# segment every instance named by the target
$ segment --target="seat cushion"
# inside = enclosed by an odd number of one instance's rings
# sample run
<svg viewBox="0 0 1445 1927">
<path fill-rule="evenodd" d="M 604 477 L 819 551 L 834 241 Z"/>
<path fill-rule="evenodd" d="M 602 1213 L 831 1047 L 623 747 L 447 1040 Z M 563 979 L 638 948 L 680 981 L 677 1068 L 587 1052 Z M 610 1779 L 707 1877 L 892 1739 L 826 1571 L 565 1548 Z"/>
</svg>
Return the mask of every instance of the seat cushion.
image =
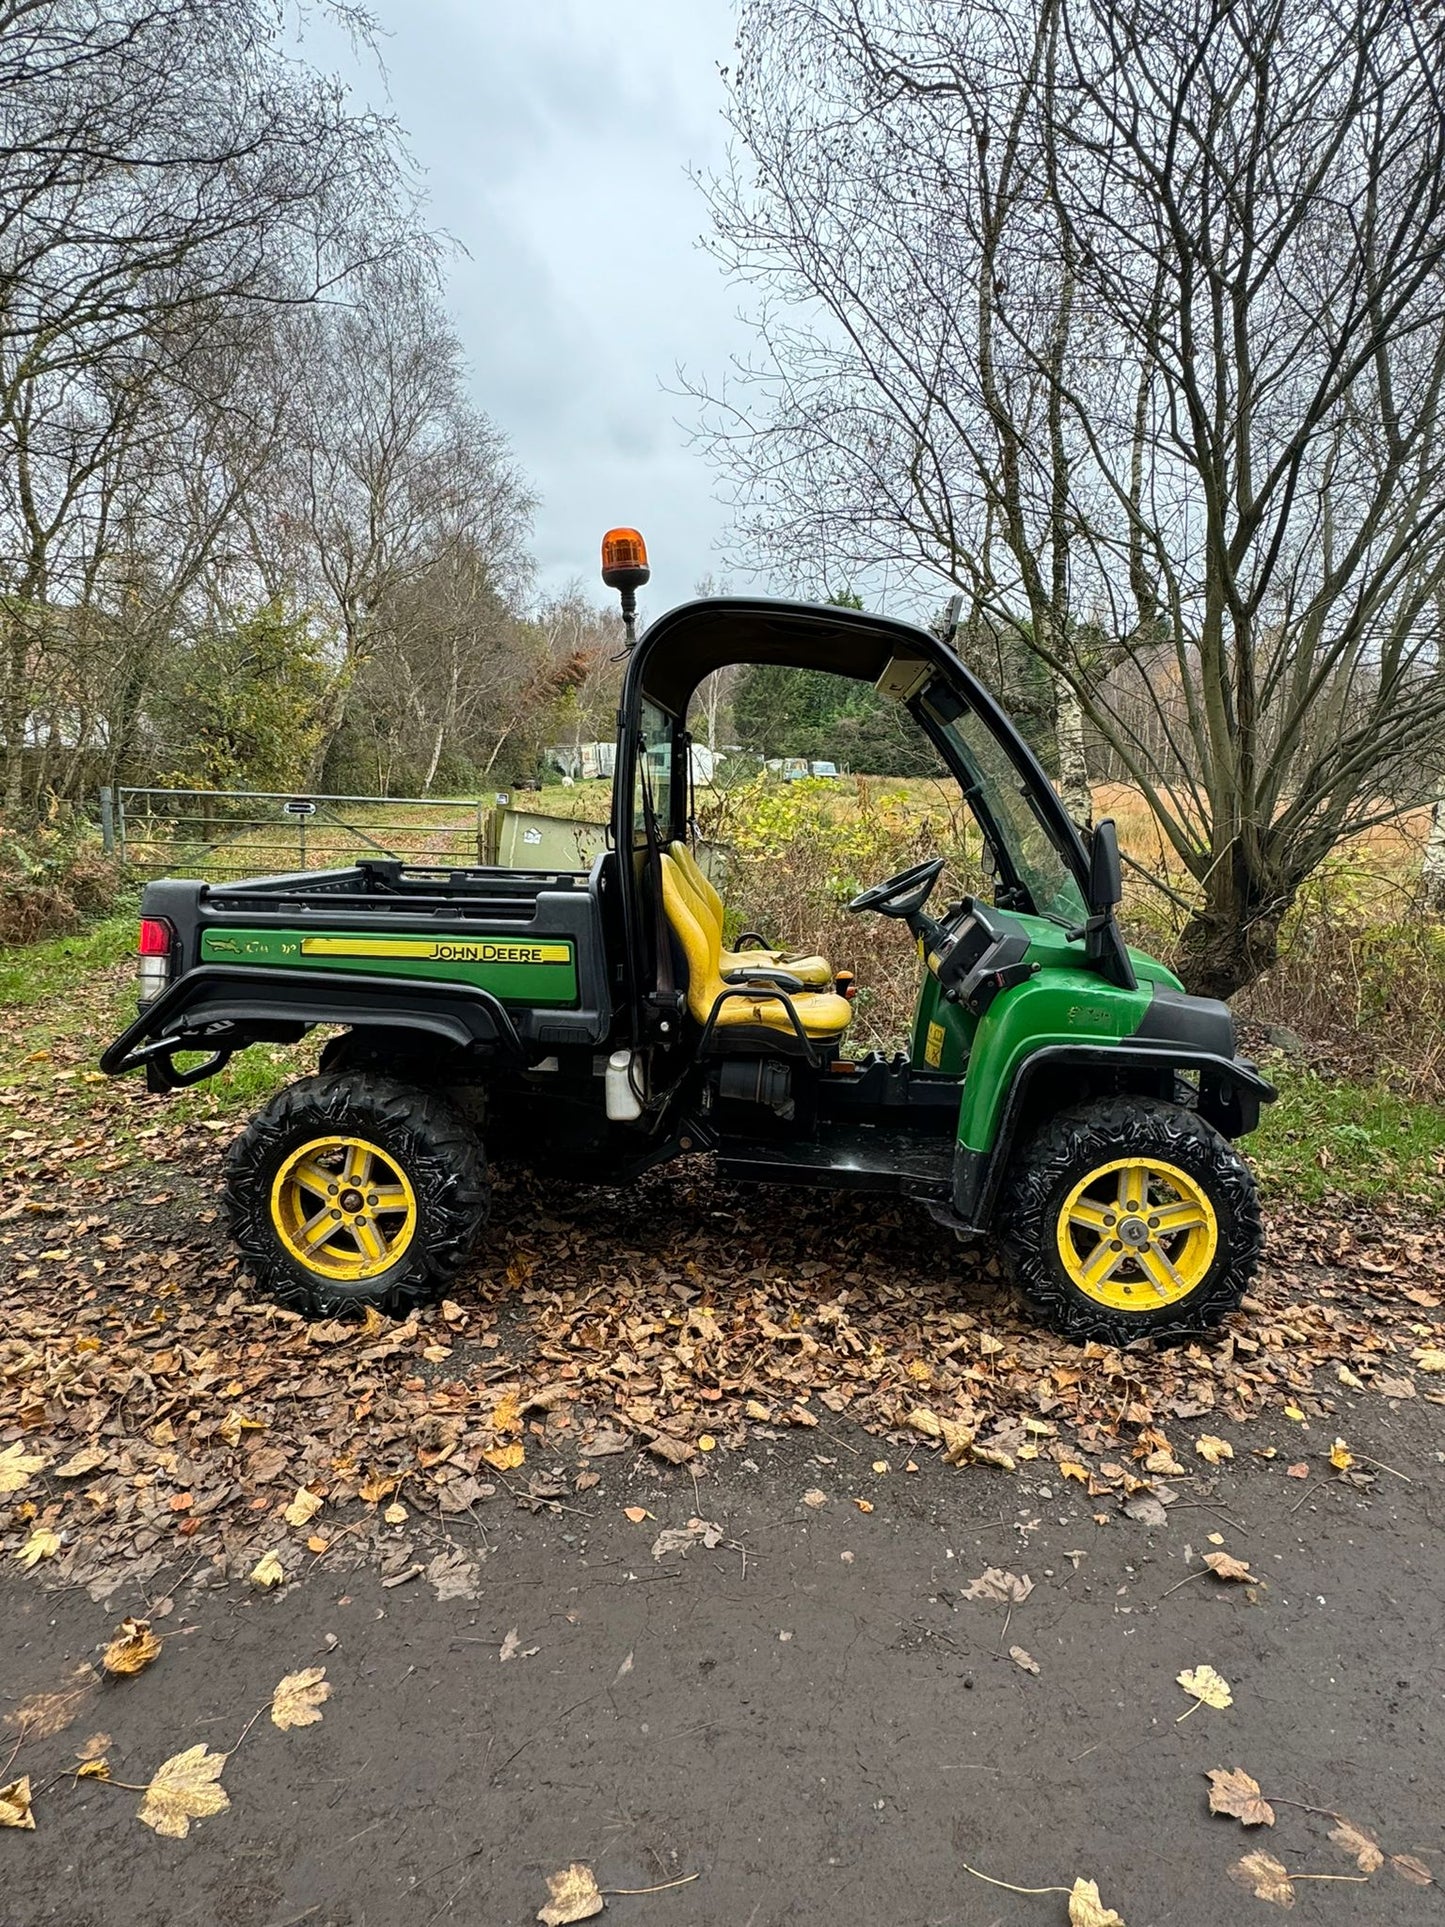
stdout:
<svg viewBox="0 0 1445 1927">
<path fill-rule="evenodd" d="M 844 998 L 832 992 L 793 993 L 791 1001 L 806 1035 L 810 1038 L 830 1040 L 841 1034 L 851 1021 L 853 1006 Z M 785 1003 L 760 991 L 756 994 L 729 997 L 717 1012 L 716 1028 L 720 1031 L 735 1027 L 758 1025 L 791 1033 L 793 1028 Z"/>
<path fill-rule="evenodd" d="M 780 968 L 799 978 L 805 985 L 816 988 L 830 987 L 834 978 L 832 967 L 826 959 L 817 955 L 790 957 L 786 952 L 755 950 L 734 951 L 723 949 L 719 955 L 722 973 L 751 968 Z"/>
</svg>

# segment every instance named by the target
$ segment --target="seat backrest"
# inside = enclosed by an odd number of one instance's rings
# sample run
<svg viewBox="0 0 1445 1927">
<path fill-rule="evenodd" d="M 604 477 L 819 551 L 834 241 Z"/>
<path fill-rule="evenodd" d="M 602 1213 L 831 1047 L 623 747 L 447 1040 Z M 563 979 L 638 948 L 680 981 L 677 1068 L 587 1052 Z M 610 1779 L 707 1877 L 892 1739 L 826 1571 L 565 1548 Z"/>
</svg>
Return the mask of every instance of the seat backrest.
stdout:
<svg viewBox="0 0 1445 1927">
<path fill-rule="evenodd" d="M 713 942 L 715 962 L 720 970 L 723 924 L 719 900 L 709 896 L 701 886 L 705 880 L 684 843 L 673 841 L 668 850 L 675 867 L 675 877 L 699 923 Z"/>
<path fill-rule="evenodd" d="M 699 900 L 707 912 L 708 920 L 716 924 L 720 944 L 723 936 L 725 914 L 723 900 L 685 842 L 677 841 L 670 847 L 676 857 L 695 898 Z"/>
<path fill-rule="evenodd" d="M 697 914 L 691 894 L 685 889 L 676 858 L 663 852 L 660 857 L 664 909 L 669 924 L 683 950 L 687 967 L 686 997 L 689 1014 L 700 1024 L 706 1023 L 717 997 L 724 988 L 720 977 L 716 942 Z"/>
</svg>

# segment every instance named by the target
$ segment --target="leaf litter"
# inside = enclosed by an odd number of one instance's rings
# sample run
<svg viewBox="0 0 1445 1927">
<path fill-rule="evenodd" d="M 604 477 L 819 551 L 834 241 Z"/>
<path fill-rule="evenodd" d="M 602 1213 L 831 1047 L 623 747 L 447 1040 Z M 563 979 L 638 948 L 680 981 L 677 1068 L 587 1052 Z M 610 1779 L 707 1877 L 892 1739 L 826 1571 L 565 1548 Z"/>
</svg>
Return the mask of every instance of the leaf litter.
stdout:
<svg viewBox="0 0 1445 1927">
<path fill-rule="evenodd" d="M 1430 1380 L 1445 1352 L 1443 1226 L 1388 1204 L 1370 1215 L 1270 1206 L 1290 1266 L 1267 1265 L 1219 1340 L 1158 1352 L 1066 1344 L 1019 1313 L 988 1250 L 940 1267 L 937 1230 L 922 1213 L 831 1197 L 767 1213 L 697 1162 L 650 1174 L 629 1192 L 597 1193 L 502 1170 L 500 1227 L 450 1300 L 406 1319 L 306 1322 L 253 1296 L 216 1224 L 216 1138 L 133 1085 L 96 1080 L 90 1058 L 128 964 L 76 986 L 74 1028 L 38 1062 L 23 1014 L 0 1018 L 0 1098 L 26 1119 L 25 1183 L 0 1226 L 0 1497 L 35 1493 L 44 1517 L 0 1522 L 0 1549 L 15 1554 L 40 1529 L 62 1541 L 34 1565 L 41 1582 L 86 1587 L 100 1600 L 182 1556 L 236 1577 L 274 1553 L 285 1572 L 312 1558 L 335 1570 L 391 1556 L 377 1508 L 400 1497 L 443 1531 L 543 1454 L 560 1469 L 643 1451 L 666 1466 L 747 1447 L 752 1438 L 849 1418 L 881 1438 L 909 1439 L 960 1469 L 1053 1472 L 1109 1504 L 1150 1500 L 1143 1522 L 1158 1525 L 1153 1489 L 1191 1456 L 1185 1427 L 1202 1422 L 1208 1471 L 1224 1477 L 1241 1427 L 1284 1408 L 1329 1425 L 1342 1367 L 1374 1396 L 1445 1398 Z M 187 1100 L 205 1125 L 225 1126 L 225 1092 L 210 1085 Z M 370 1508 L 359 1532 L 317 1531 L 322 1509 Z M 519 1494 L 527 1505 L 555 1507 L 568 1492 L 554 1479 Z"/>
</svg>

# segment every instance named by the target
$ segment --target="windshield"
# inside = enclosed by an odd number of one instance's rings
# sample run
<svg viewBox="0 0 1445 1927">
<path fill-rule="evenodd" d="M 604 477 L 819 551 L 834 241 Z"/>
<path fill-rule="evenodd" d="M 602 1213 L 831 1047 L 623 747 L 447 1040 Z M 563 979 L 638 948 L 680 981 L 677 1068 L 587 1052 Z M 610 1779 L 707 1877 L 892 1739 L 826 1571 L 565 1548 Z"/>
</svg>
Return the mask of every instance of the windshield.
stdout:
<svg viewBox="0 0 1445 1927">
<path fill-rule="evenodd" d="M 1087 912 L 1079 884 L 1035 807 L 1031 790 L 993 733 L 975 713 L 963 707 L 958 697 L 946 687 L 930 687 L 918 705 L 967 773 L 972 802 L 986 834 L 1004 843 L 1003 854 L 1029 893 L 1036 912 L 1071 926 L 1084 922 Z"/>
</svg>

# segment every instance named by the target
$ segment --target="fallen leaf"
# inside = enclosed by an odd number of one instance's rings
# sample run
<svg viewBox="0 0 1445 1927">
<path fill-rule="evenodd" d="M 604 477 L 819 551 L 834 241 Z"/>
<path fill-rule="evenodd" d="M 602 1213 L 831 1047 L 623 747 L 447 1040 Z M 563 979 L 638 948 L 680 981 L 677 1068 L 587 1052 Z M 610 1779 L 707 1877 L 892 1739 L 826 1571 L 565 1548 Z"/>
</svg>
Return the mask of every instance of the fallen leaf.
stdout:
<svg viewBox="0 0 1445 1927">
<path fill-rule="evenodd" d="M 1411 1398 L 1416 1396 L 1416 1387 L 1409 1377 L 1377 1373 L 1372 1382 L 1371 1388 L 1380 1395 L 1388 1399 Z"/>
<path fill-rule="evenodd" d="M 1300 1480 L 1308 1478 L 1310 1469 L 1308 1463 L 1302 1461 L 1291 1464 L 1286 1468 L 1287 1476 L 1293 1479 Z"/>
<path fill-rule="evenodd" d="M 0 1826 L 35 1831 L 35 1824 L 31 1808 L 31 1789 L 29 1776 L 25 1775 L 0 1788 Z"/>
<path fill-rule="evenodd" d="M 69 1480 L 84 1477 L 110 1463 L 111 1453 L 104 1447 L 93 1444 L 81 1448 L 69 1459 L 54 1469 L 55 1477 Z"/>
<path fill-rule="evenodd" d="M 77 1767 L 75 1775 L 77 1780 L 93 1778 L 103 1780 L 110 1780 L 110 1771 L 108 1761 L 103 1758 L 85 1760 Z"/>
<path fill-rule="evenodd" d="M 271 1589 L 283 1583 L 286 1576 L 276 1551 L 272 1550 L 265 1553 L 248 1575 L 251 1581 L 264 1589 Z"/>
<path fill-rule="evenodd" d="M 566 1868 L 546 1878 L 550 1900 L 539 1912 L 537 1918 L 546 1927 L 566 1927 L 602 1912 L 605 1904 L 591 1868 L 582 1863 L 573 1863 Z"/>
<path fill-rule="evenodd" d="M 1250 1570 L 1247 1563 L 1222 1552 L 1212 1552 L 1204 1555 L 1204 1564 L 1220 1579 L 1253 1583 L 1260 1583 Z"/>
<path fill-rule="evenodd" d="M 27 1454 L 22 1443 L 18 1442 L 0 1451 L 0 1497 L 6 1496 L 22 1489 L 34 1475 L 43 1470 L 48 1462 L 43 1456 Z"/>
<path fill-rule="evenodd" d="M 102 1657 L 102 1665 L 107 1673 L 120 1677 L 134 1676 L 147 1667 L 161 1654 L 162 1640 L 152 1631 L 149 1621 L 127 1617 L 121 1623 L 116 1635 L 107 1646 Z"/>
<path fill-rule="evenodd" d="M 1088 1468 L 1080 1462 L 1068 1460 L 1059 1460 L 1058 1467 L 1060 1474 L 1063 1478 L 1076 1480 L 1082 1484 L 1087 1485 L 1089 1477 Z"/>
<path fill-rule="evenodd" d="M 398 1481 L 393 1477 L 374 1473 L 359 1486 L 358 1493 L 362 1500 L 369 1504 L 378 1504 L 396 1491 Z"/>
<path fill-rule="evenodd" d="M 481 1455 L 484 1461 L 498 1471 L 503 1473 L 521 1468 L 525 1461 L 525 1447 L 519 1439 L 506 1444 L 485 1450 Z"/>
<path fill-rule="evenodd" d="M 1121 1510 L 1131 1519 L 1156 1529 L 1167 1525 L 1167 1513 L 1161 1501 L 1152 1494 L 1141 1494 L 1127 1500 Z"/>
<path fill-rule="evenodd" d="M 1244 1826 L 1275 1825 L 1275 1811 L 1262 1796 L 1259 1783 L 1243 1769 L 1211 1769 L 1207 1776 L 1210 1780 L 1209 1803 L 1211 1811 L 1238 1819 Z"/>
<path fill-rule="evenodd" d="M 817 1488 L 811 1488 L 802 1495 L 802 1503 L 812 1509 L 819 1509 L 828 1503 L 827 1495 L 821 1490 Z"/>
<path fill-rule="evenodd" d="M 1427 1372 L 1445 1372 L 1445 1350 L 1433 1347 L 1428 1347 L 1415 1351 L 1412 1355 L 1414 1361 L 1420 1370 Z M 1 1465 L 4 1458 L 0 1458 Z"/>
<path fill-rule="evenodd" d="M 1367 1875 L 1375 1872 L 1384 1864 L 1384 1854 L 1375 1841 L 1347 1819 L 1341 1818 L 1336 1826 L 1329 1830 L 1328 1838 L 1353 1857 L 1360 1871 Z"/>
<path fill-rule="evenodd" d="M 630 1434 L 605 1426 L 600 1428 L 594 1436 L 583 1443 L 579 1449 L 581 1457 L 594 1458 L 615 1455 L 626 1451 L 634 1444 Z"/>
<path fill-rule="evenodd" d="M 983 1574 L 961 1590 L 960 1596 L 967 1600 L 982 1600 L 997 1603 L 1021 1604 L 1034 1589 L 1031 1577 L 996 1568 L 987 1568 Z"/>
<path fill-rule="evenodd" d="M 649 1441 L 647 1449 L 654 1455 L 671 1464 L 682 1464 L 694 1456 L 695 1449 L 690 1443 L 667 1434 L 660 1434 Z M 586 1916 L 575 1916 L 581 1918 Z"/>
<path fill-rule="evenodd" d="M 74 1720 L 100 1680 L 100 1676 L 88 1662 L 81 1662 L 70 1675 L 68 1685 L 56 1692 L 32 1694 L 4 1716 L 4 1723 L 19 1730 L 26 1740 L 51 1737 L 61 1731 Z"/>
<path fill-rule="evenodd" d="M 1285 1867 L 1267 1852 L 1257 1849 L 1229 1867 L 1229 1875 L 1236 1883 L 1251 1890 L 1259 1899 L 1277 1904 L 1286 1909 L 1294 1907 L 1296 1894 Z"/>
<path fill-rule="evenodd" d="M 1183 1671 L 1177 1675 L 1177 1683 L 1197 1700 L 1220 1711 L 1233 1704 L 1232 1691 L 1228 1683 L 1211 1665 L 1203 1664 L 1196 1668 Z"/>
<path fill-rule="evenodd" d="M 325 1667 L 318 1666 L 287 1675 L 276 1685 L 271 1704 L 272 1723 L 283 1731 L 319 1723 L 323 1717 L 320 1708 L 331 1692 L 331 1687 L 325 1678 Z"/>
<path fill-rule="evenodd" d="M 97 1732 L 89 1737 L 76 1751 L 76 1758 L 82 1762 L 98 1760 L 107 1752 L 111 1744 L 111 1736 L 104 1732 Z"/>
<path fill-rule="evenodd" d="M 1420 1886 L 1428 1886 L 1433 1884 L 1433 1873 L 1424 1863 L 1414 1856 L 1406 1854 L 1391 1855 L 1389 1863 L 1393 1871 L 1400 1877 L 1412 1884 Z"/>
<path fill-rule="evenodd" d="M 505 1637 L 499 1651 L 499 1658 L 503 1663 L 518 1657 L 532 1657 L 539 1651 L 539 1647 L 523 1648 L 520 1639 L 518 1629 L 514 1626 Z"/>
<path fill-rule="evenodd" d="M 384 1522 L 393 1526 L 398 1526 L 406 1522 L 409 1516 L 406 1506 L 398 1502 L 394 1502 L 386 1507 L 382 1515 Z"/>
<path fill-rule="evenodd" d="M 152 1777 L 136 1817 L 163 1837 L 182 1839 L 188 1835 L 191 1820 L 215 1815 L 229 1806 L 229 1797 L 218 1782 L 228 1756 L 210 1752 L 202 1742 L 167 1759 Z"/>
<path fill-rule="evenodd" d="M 1343 1472 L 1348 1470 L 1356 1463 L 1343 1438 L 1336 1437 L 1329 1454 L 1329 1461 L 1336 1470 Z"/>
<path fill-rule="evenodd" d="M 642 1506 L 629 1506 L 624 1509 L 624 1516 L 632 1523 L 639 1524 L 656 1516 Z"/>
<path fill-rule="evenodd" d="M 1232 1459 L 1234 1455 L 1232 1446 L 1228 1441 L 1209 1434 L 1203 1434 L 1195 1442 L 1195 1452 L 1213 1466 L 1225 1459 Z"/>
<path fill-rule="evenodd" d="M 449 1551 L 438 1553 L 425 1568 L 425 1576 L 434 1589 L 438 1599 L 443 1601 L 456 1598 L 474 1600 L 478 1597 L 480 1582 L 480 1565 L 459 1547 Z"/>
<path fill-rule="evenodd" d="M 303 1486 L 298 1489 L 294 1497 L 284 1510 L 283 1517 L 288 1524 L 297 1528 L 305 1526 L 322 1507 L 322 1500 Z"/>
<path fill-rule="evenodd" d="M 855 1497 L 853 1502 L 860 1513 L 871 1514 L 875 1509 L 872 1502 L 862 1497 Z"/>
<path fill-rule="evenodd" d="M 36 1528 L 16 1551 L 13 1556 L 27 1569 L 33 1568 L 40 1560 L 52 1557 L 60 1550 L 62 1542 L 58 1534 L 46 1528 Z"/>
<path fill-rule="evenodd" d="M 1103 1905 L 1096 1882 L 1077 1877 L 1069 1894 L 1068 1919 L 1071 1927 L 1126 1927 L 1122 1917 L 1114 1910 Z"/>
<path fill-rule="evenodd" d="M 709 1434 L 701 1434 L 697 1441 L 698 1450 L 704 1453 L 708 1453 L 714 1450 L 716 1446 L 716 1439 Z"/>
<path fill-rule="evenodd" d="M 1023 1670 L 1037 1676 L 1041 1672 L 1038 1664 L 1028 1652 L 1020 1646 L 1014 1645 L 1009 1648 L 1009 1657 Z"/>
</svg>

